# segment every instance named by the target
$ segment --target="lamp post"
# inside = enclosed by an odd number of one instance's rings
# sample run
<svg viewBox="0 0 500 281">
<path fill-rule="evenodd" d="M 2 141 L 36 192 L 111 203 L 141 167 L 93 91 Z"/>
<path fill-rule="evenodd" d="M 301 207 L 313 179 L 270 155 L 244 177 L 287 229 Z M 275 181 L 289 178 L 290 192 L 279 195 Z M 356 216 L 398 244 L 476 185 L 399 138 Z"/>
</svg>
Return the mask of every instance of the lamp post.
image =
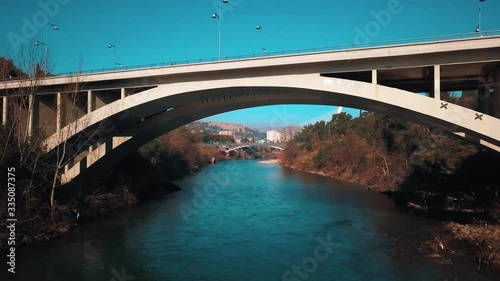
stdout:
<svg viewBox="0 0 500 281">
<path fill-rule="evenodd" d="M 261 25 L 257 25 L 256 28 L 256 29 L 260 34 L 260 41 L 261 49 L 263 50 L 264 54 L 267 54 L 267 50 L 264 46 L 263 41 L 263 27 Z"/>
<path fill-rule="evenodd" d="M 38 41 L 35 42 L 35 46 L 37 46 L 37 47 L 41 45 L 45 45 L 46 47 L 47 44 L 41 41 L 36 40 Z"/>
<path fill-rule="evenodd" d="M 480 3 L 487 1 L 485 0 L 479 0 L 479 4 L 478 17 L 478 25 L 475 31 L 475 32 L 480 34 L 481 36 L 481 9 L 482 11 L 481 6 L 482 4 Z"/>
<path fill-rule="evenodd" d="M 45 71 L 45 77 L 48 71 L 48 34 L 49 26 L 51 26 L 52 27 L 54 31 L 58 31 L 59 29 L 58 25 L 52 23 L 48 23 L 46 27 L 45 42 L 42 42 L 38 40 L 35 42 L 35 46 L 37 46 L 44 45 L 45 47 L 44 57 Z"/>
<path fill-rule="evenodd" d="M 219 3 L 219 12 L 217 13 L 213 13 L 212 16 L 213 19 L 218 19 L 218 56 L 219 62 L 221 59 L 221 41 L 222 17 L 222 4 L 226 4 L 230 1 L 226 0 L 222 0 L 222 3 Z"/>
<path fill-rule="evenodd" d="M 47 57 L 46 59 L 47 51 L 47 43 L 46 43 L 38 40 L 36 41 L 35 42 L 35 46 L 38 47 L 41 45 L 44 45 L 45 47 L 45 51 L 44 64 L 46 65 L 47 63 Z M 37 75 L 38 75 L 37 73 L 38 67 L 36 67 L 34 72 L 36 76 Z M 46 76 L 46 72 L 47 72 L 45 68 L 44 75 L 45 78 Z M 44 67 L 46 68 L 48 67 Z"/>
<path fill-rule="evenodd" d="M 109 45 L 108 43 L 108 48 L 113 48 L 114 50 L 114 66 L 118 65 L 117 64 L 116 57 L 116 46 L 110 43 Z"/>
</svg>

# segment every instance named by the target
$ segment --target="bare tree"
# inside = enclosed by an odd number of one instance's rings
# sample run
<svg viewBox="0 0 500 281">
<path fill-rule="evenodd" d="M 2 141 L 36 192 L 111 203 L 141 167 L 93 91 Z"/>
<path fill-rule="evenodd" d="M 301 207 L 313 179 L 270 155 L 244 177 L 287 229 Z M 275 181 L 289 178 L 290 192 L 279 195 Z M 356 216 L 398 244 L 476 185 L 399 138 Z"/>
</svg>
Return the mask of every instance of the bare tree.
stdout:
<svg viewBox="0 0 500 281">
<path fill-rule="evenodd" d="M 0 155 L 2 164 L 7 165 L 6 161 L 11 162 L 16 161 L 15 165 L 30 172 L 30 177 L 19 185 L 18 183 L 18 188 L 22 190 L 21 194 L 25 204 L 25 208 L 28 213 L 30 212 L 30 203 L 38 196 L 34 196 L 34 191 L 40 188 L 46 184 L 46 178 L 45 174 L 39 172 L 42 167 L 50 164 L 44 160 L 45 151 L 43 149 L 42 144 L 44 137 L 42 128 L 36 128 L 34 121 L 35 113 L 34 106 L 38 88 L 41 82 L 41 67 L 38 59 L 36 50 L 32 48 L 27 51 L 23 49 L 18 53 L 21 64 L 19 68 L 14 65 L 13 60 L 5 58 L 2 59 L 1 69 L 2 79 L 17 83 L 17 87 L 4 90 L 2 95 L 6 97 L 4 107 L 8 110 L 3 115 L 8 119 L 3 121 L 5 125 L 3 127 L 2 150 Z"/>
<path fill-rule="evenodd" d="M 86 150 L 91 145 L 96 133 L 100 129 L 100 124 L 82 134 L 78 134 L 80 129 L 88 126 L 88 115 L 80 116 L 77 109 L 82 86 L 80 75 L 68 78 L 68 84 L 57 97 L 53 93 L 47 96 L 55 100 L 56 114 L 62 114 L 62 110 L 57 111 L 57 107 L 65 107 L 64 113 L 67 125 L 59 130 L 60 125 L 55 124 L 55 131 L 57 146 L 53 149 L 48 149 L 45 142 L 49 135 L 48 124 L 54 120 L 50 120 L 45 123 L 37 122 L 36 101 L 46 96 L 40 93 L 43 80 L 48 74 L 46 65 L 48 60 L 44 59 L 40 63 L 34 48 L 26 52 L 21 51 L 19 54 L 21 66 L 19 69 L 14 66 L 11 60 L 0 60 L 0 73 L 4 78 L 6 73 L 17 74 L 11 81 L 17 83 L 16 88 L 5 90 L 3 94 L 7 97 L 8 121 L 3 129 L 6 135 L 3 139 L 2 150 L 0 155 L 2 163 L 7 159 L 18 158 L 18 166 L 30 171 L 31 176 L 29 182 L 22 192 L 27 212 L 31 209 L 29 202 L 40 199 L 41 191 L 50 185 L 50 208 L 53 212 L 55 205 L 55 191 L 61 183 L 61 176 L 65 167 Z M 38 190 L 39 195 L 33 194 L 34 189 Z M 60 122 L 62 118 L 53 118 Z"/>
</svg>

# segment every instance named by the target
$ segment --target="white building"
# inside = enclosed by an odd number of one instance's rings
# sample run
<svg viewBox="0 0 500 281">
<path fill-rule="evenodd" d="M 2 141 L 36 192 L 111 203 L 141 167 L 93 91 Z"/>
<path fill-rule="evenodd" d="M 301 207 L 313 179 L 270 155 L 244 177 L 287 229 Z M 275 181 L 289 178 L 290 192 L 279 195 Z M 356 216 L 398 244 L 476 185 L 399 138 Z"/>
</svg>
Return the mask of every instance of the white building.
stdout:
<svg viewBox="0 0 500 281">
<path fill-rule="evenodd" d="M 271 130 L 266 132 L 267 136 L 266 139 L 271 142 L 281 142 L 282 140 L 282 134 L 279 132 L 275 130 Z"/>
<path fill-rule="evenodd" d="M 221 131 L 220 130 L 219 135 L 232 136 L 234 139 L 235 135 L 235 132 L 233 131 Z"/>
</svg>

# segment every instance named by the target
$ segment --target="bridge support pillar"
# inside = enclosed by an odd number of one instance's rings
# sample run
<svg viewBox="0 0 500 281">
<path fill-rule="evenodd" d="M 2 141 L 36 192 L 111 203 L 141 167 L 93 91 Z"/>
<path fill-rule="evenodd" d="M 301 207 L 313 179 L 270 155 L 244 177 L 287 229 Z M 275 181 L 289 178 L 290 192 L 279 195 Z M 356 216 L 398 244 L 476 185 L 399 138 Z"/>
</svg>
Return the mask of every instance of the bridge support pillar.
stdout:
<svg viewBox="0 0 500 281">
<path fill-rule="evenodd" d="M 434 65 L 434 80 L 432 97 L 436 99 L 436 100 L 440 100 L 441 87 L 440 82 L 440 78 L 441 70 L 440 65 Z"/>
<path fill-rule="evenodd" d="M 493 110 L 492 115 L 497 118 L 500 118 L 500 67 L 497 67 L 494 74 L 494 92 L 492 93 L 493 105 Z"/>
<path fill-rule="evenodd" d="M 121 88 L 121 98 L 122 100 L 126 98 L 127 94 L 127 89 L 125 88 Z"/>
<path fill-rule="evenodd" d="M 90 108 L 94 111 L 96 110 L 120 99 L 119 92 L 115 91 L 91 91 L 90 100 Z M 87 93 L 87 97 L 89 97 L 88 92 Z M 87 108 L 89 108 L 88 105 Z"/>
<path fill-rule="evenodd" d="M 7 123 L 7 119 L 8 105 L 7 97 L 5 96 L 3 97 L 2 98 L 2 124 L 4 127 Z"/>
<path fill-rule="evenodd" d="M 62 118 L 62 97 L 60 92 L 59 91 L 56 95 L 56 132 L 58 132 L 61 130 Z"/>
<path fill-rule="evenodd" d="M 93 93 L 91 90 L 88 90 L 87 95 L 87 114 L 89 114 L 94 110 Z"/>
<path fill-rule="evenodd" d="M 29 98 L 28 103 L 28 121 L 27 136 L 31 136 L 37 128 L 38 127 L 39 115 L 39 102 L 38 98 L 34 95 L 30 95 Z"/>
<path fill-rule="evenodd" d="M 376 69 L 375 69 L 373 70 L 372 71 L 372 83 L 376 85 L 378 84 L 378 74 Z"/>
<path fill-rule="evenodd" d="M 45 136 L 49 136 L 55 134 L 57 129 L 56 126 L 57 105 L 56 96 L 54 95 L 43 95 L 36 97 L 36 106 L 35 111 L 37 107 L 38 109 L 37 119 L 37 126 L 39 131 L 44 133 Z"/>
<path fill-rule="evenodd" d="M 124 106 L 125 106 L 125 99 L 128 95 L 128 92 L 126 88 L 121 88 L 121 96 L 120 101 L 121 99 L 121 105 Z"/>
</svg>

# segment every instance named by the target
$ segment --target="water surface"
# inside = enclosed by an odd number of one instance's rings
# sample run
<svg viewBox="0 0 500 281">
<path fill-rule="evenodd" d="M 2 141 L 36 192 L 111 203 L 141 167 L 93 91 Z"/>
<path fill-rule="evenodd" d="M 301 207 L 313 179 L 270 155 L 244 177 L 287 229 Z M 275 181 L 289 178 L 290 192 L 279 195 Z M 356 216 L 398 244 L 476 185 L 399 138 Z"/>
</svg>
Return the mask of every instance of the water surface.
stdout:
<svg viewBox="0 0 500 281">
<path fill-rule="evenodd" d="M 423 258 L 417 249 L 421 240 L 433 238 L 441 227 L 439 222 L 405 215 L 396 211 L 391 201 L 378 193 L 368 191 L 358 186 L 253 161 L 228 161 L 204 168 L 201 172 L 176 182 L 183 190 L 117 215 L 82 225 L 79 229 L 60 239 L 24 249 L 18 253 L 17 280 L 115 280 L 160 280 L 207 281 L 238 280 L 255 281 L 276 280 L 388 280 L 392 281 L 453 280 L 491 280 L 475 273 L 473 264 L 465 262 L 451 266 Z"/>
</svg>

